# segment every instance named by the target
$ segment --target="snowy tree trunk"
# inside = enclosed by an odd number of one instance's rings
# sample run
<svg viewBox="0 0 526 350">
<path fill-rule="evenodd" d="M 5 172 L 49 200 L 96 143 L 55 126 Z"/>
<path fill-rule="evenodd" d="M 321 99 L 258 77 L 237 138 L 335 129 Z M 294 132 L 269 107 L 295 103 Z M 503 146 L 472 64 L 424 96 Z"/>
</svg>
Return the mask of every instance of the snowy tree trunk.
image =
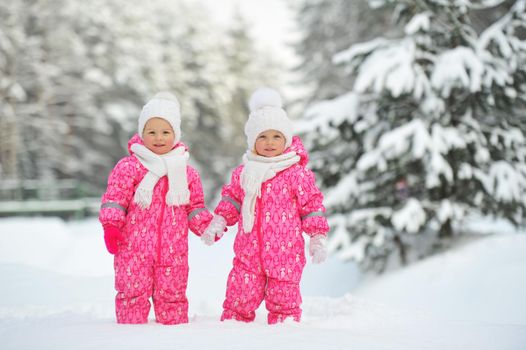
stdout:
<svg viewBox="0 0 526 350">
<path fill-rule="evenodd" d="M 14 120 L 6 116 L 0 116 L 0 179 L 14 179 L 18 178 L 17 163 L 17 135 L 16 124 Z"/>
</svg>

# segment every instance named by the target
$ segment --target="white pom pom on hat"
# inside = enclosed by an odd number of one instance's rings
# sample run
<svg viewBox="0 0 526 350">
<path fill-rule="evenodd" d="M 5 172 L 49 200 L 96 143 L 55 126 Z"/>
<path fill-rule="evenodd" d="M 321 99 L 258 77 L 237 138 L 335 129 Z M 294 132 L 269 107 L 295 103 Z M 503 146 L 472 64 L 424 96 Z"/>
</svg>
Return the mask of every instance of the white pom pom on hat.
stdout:
<svg viewBox="0 0 526 350">
<path fill-rule="evenodd" d="M 181 131 L 180 127 L 181 123 L 180 105 L 179 102 L 175 96 L 169 92 L 164 91 L 158 93 L 145 104 L 142 108 L 138 122 L 138 133 L 141 138 L 146 124 L 149 119 L 157 117 L 164 119 L 170 123 L 175 134 L 175 143 L 179 142 L 181 135 Z"/>
<path fill-rule="evenodd" d="M 269 88 L 264 87 L 256 90 L 251 96 L 249 102 L 249 107 L 251 112 L 256 110 L 267 106 L 272 107 L 282 108 L 282 100 L 280 94 L 276 90 Z"/>
<path fill-rule="evenodd" d="M 249 104 L 250 112 L 249 117 L 245 125 L 245 133 L 247 137 L 247 143 L 250 150 L 254 149 L 256 139 L 259 134 L 268 130 L 276 130 L 280 132 L 284 135 L 286 141 L 285 148 L 291 145 L 293 133 L 292 134 L 293 126 L 285 111 L 282 107 L 282 100 L 280 95 L 276 90 L 264 87 L 256 90 L 251 96 L 249 100 Z"/>
</svg>

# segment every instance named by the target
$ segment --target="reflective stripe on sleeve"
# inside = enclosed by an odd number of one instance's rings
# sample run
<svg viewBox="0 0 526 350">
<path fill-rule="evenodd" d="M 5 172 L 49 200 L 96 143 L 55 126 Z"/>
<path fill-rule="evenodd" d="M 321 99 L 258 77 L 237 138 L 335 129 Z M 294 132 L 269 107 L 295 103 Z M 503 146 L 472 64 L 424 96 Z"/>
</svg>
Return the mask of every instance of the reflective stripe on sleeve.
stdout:
<svg viewBox="0 0 526 350">
<path fill-rule="evenodd" d="M 127 212 L 126 208 L 125 208 L 121 205 L 119 203 L 113 202 L 106 202 L 101 205 L 101 209 L 106 208 L 116 208 L 121 210 L 125 213 Z"/>
<path fill-rule="evenodd" d="M 236 201 L 229 197 L 223 195 L 222 200 L 226 201 L 230 203 L 237 209 L 238 213 L 240 212 L 241 205 Z"/>
<path fill-rule="evenodd" d="M 190 220 L 201 212 L 206 210 L 206 208 L 197 208 L 199 209 L 194 209 L 188 216 L 188 220 Z"/>
<path fill-rule="evenodd" d="M 316 212 L 312 212 L 300 218 L 303 220 L 306 218 L 314 216 L 319 216 L 324 217 L 327 215 L 323 212 L 320 211 Z"/>
</svg>

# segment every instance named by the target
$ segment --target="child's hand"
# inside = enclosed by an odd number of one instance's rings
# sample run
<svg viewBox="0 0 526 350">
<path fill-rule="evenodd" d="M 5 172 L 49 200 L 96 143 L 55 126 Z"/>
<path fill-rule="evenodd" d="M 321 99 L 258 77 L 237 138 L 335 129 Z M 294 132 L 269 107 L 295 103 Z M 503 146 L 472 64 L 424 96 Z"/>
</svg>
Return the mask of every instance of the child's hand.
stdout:
<svg viewBox="0 0 526 350">
<path fill-rule="evenodd" d="M 326 238 L 323 234 L 318 234 L 310 237 L 309 250 L 309 254 L 312 258 L 312 262 L 316 264 L 323 263 L 326 259 L 328 254 L 326 244 Z"/>
<path fill-rule="evenodd" d="M 109 253 L 113 254 L 117 253 L 120 242 L 122 242 L 122 235 L 120 231 L 117 227 L 108 225 L 104 227 L 104 238 L 107 249 Z"/>
<path fill-rule="evenodd" d="M 226 221 L 223 217 L 219 215 L 215 215 L 211 221 L 209 225 L 201 236 L 201 240 L 207 245 L 210 246 L 217 240 L 222 237 L 223 234 L 226 229 Z"/>
</svg>

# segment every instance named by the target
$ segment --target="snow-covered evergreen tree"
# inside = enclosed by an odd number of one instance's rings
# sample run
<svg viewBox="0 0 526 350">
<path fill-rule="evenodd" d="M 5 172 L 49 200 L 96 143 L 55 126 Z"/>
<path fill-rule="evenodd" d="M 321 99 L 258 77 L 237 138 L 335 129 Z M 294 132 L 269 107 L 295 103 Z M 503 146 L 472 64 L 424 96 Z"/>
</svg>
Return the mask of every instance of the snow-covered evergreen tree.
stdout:
<svg viewBox="0 0 526 350">
<path fill-rule="evenodd" d="M 207 168 L 210 178 L 214 183 L 211 188 L 217 188 L 221 180 L 222 171 L 214 166 L 216 160 L 212 151 L 222 144 L 222 130 L 225 126 L 224 122 L 226 111 L 221 107 L 225 105 L 225 100 L 228 96 L 220 93 L 226 91 L 224 84 L 225 68 L 222 51 L 218 46 L 213 50 L 209 49 L 212 45 L 220 45 L 225 40 L 211 42 L 209 38 L 211 33 L 207 34 L 199 29 L 200 22 L 196 22 L 187 27 L 186 40 L 182 49 L 185 54 L 185 70 L 193 73 L 188 75 L 188 80 L 185 85 L 187 90 L 182 92 L 181 98 L 185 100 L 187 115 L 188 119 L 184 125 L 185 129 L 185 138 L 192 147 L 192 157 L 200 163 L 211 165 Z"/>
<path fill-rule="evenodd" d="M 269 55 L 251 33 L 250 25 L 238 10 L 232 18 L 232 25 L 227 29 L 225 51 L 225 58 L 227 69 L 225 80 L 230 98 L 225 107 L 226 111 L 223 132 L 225 156 L 220 160 L 227 165 L 223 172 L 226 177 L 223 182 L 229 179 L 230 170 L 240 162 L 241 156 L 246 149 L 246 137 L 244 133 L 244 126 L 248 118 L 249 111 L 248 102 L 251 93 L 257 88 L 264 86 L 281 86 L 281 78 L 278 70 Z M 228 155 L 232 155 L 232 159 L 228 159 Z"/>
<path fill-rule="evenodd" d="M 231 144 L 237 148 L 238 154 L 242 154 L 246 146 L 246 140 L 243 132 L 243 128 L 248 116 L 249 111 L 247 102 L 253 90 L 259 86 L 260 82 L 255 79 L 258 74 L 254 58 L 258 54 L 254 43 L 254 39 L 249 32 L 249 25 L 238 10 L 234 15 L 233 25 L 227 31 L 228 46 L 225 53 L 227 65 L 229 70 L 228 79 L 229 90 L 231 91 L 231 99 L 227 106 L 228 110 L 229 126 L 226 136 L 231 140 Z"/>
<path fill-rule="evenodd" d="M 106 181 L 106 176 L 118 159 L 126 153 L 126 141 L 136 130 L 136 121 L 141 107 L 156 91 L 167 90 L 177 93 L 182 105 L 183 139 L 192 149 L 192 163 L 203 170 L 205 183 L 208 178 L 213 182 L 212 190 L 218 187 L 228 164 L 219 160 L 231 150 L 220 145 L 230 144 L 225 129 L 232 128 L 229 108 L 237 91 L 231 83 L 233 72 L 227 60 L 230 53 L 224 29 L 211 20 L 202 20 L 207 10 L 198 3 L 182 0 L 175 1 L 153 0 L 147 2 L 116 0 L 97 0 L 82 2 L 71 0 L 22 0 L 1 3 L 0 8 L 0 173 L 1 178 L 36 179 L 73 178 L 86 181 L 102 189 Z M 240 46 L 235 54 L 246 55 L 253 65 L 266 61 L 267 54 L 248 52 L 250 48 Z M 244 71 L 244 79 L 258 85 L 261 76 L 254 71 Z M 236 134 L 243 134 L 236 126 Z"/>
<path fill-rule="evenodd" d="M 18 101 L 24 99 L 24 94 L 20 85 L 16 80 L 16 62 L 15 58 L 20 43 L 24 38 L 21 28 L 17 26 L 17 18 L 11 15 L 15 11 L 11 9 L 15 6 L 22 7 L 22 3 L 5 2 L 0 4 L 0 74 L 1 78 L 0 89 L 0 178 L 7 179 L 14 179 L 18 177 L 18 154 L 17 150 L 18 138 L 16 115 L 14 108 Z"/>
<path fill-rule="evenodd" d="M 358 42 L 366 40 L 375 36 L 389 31 L 390 25 L 386 13 L 381 10 L 373 12 L 368 9 L 367 0 L 357 0 L 353 1 L 341 0 L 303 0 L 298 4 L 294 5 L 299 29 L 301 38 L 295 46 L 296 51 L 301 60 L 297 68 L 303 78 L 299 83 L 306 92 L 307 103 L 314 101 L 333 98 L 340 95 L 352 87 L 352 82 L 347 77 L 343 68 L 335 66 L 332 62 L 332 57 L 339 52 Z"/>
<path fill-rule="evenodd" d="M 112 74 L 117 64 L 109 64 L 117 42 L 115 33 L 123 28 L 125 14 L 134 7 L 126 6 L 114 16 L 109 6 L 118 6 L 117 1 L 110 2 L 98 1 L 79 3 L 70 0 L 44 1 L 27 0 L 19 2 L 8 2 L 0 7 L 0 15 L 4 19 L 0 25 L 0 35 L 9 39 L 5 41 L 11 50 L 2 52 L 9 81 L 3 80 L 7 89 L 0 94 L 6 102 L 2 107 L 4 112 L 0 117 L 2 124 L 10 120 L 14 122 L 13 133 L 9 135 L 10 142 L 9 149 L 16 149 L 15 177 L 22 179 L 44 179 L 69 178 L 73 177 L 95 183 L 102 183 L 103 179 L 93 174 L 107 173 L 109 164 L 115 163 L 112 157 L 120 149 L 119 142 L 112 130 L 123 130 L 122 122 L 111 128 L 111 119 L 104 109 L 104 99 L 116 101 L 113 93 L 116 80 Z M 126 67 L 126 61 L 120 61 L 122 67 Z M 7 150 L 2 143 L 1 153 Z M 143 85 L 145 80 L 137 79 Z"/>
<path fill-rule="evenodd" d="M 520 36 L 526 25 L 526 0 L 516 1 L 510 11 L 478 35 L 470 24 L 469 15 L 472 10 L 498 5 L 501 1 L 404 1 L 374 0 L 375 6 L 393 6 L 406 35 L 399 39 L 378 38 L 352 47 L 336 56 L 335 61 L 349 69 L 355 82 L 352 90 L 330 101 L 321 102 L 310 109 L 303 129 L 310 132 L 310 143 L 316 151 L 313 164 L 321 176 L 334 230 L 331 242 L 333 249 L 340 249 L 343 257 L 360 261 L 365 268 L 382 270 L 396 251 L 403 263 L 431 252 L 448 241 L 465 218 L 472 214 L 489 215 L 506 219 L 518 225 L 525 225 L 526 203 L 526 44 Z"/>
<path fill-rule="evenodd" d="M 65 132 L 64 119 L 54 115 L 56 101 L 52 85 L 58 72 L 54 57 L 50 54 L 51 48 L 57 44 L 56 38 L 59 25 L 48 27 L 49 23 L 58 23 L 52 19 L 57 18 L 62 11 L 59 2 L 26 0 L 18 2 L 8 2 L 0 5 L 0 35 L 2 39 L 2 102 L 0 124 L 7 127 L 6 135 L 2 139 L 2 162 L 6 161 L 5 175 L 9 177 L 36 178 L 53 178 L 54 171 L 60 169 L 61 158 L 56 156 L 56 151 L 65 148 L 65 139 L 57 136 Z M 12 155 L 8 158 L 3 157 L 6 153 Z"/>
<path fill-rule="evenodd" d="M 135 120 L 145 96 L 153 90 L 155 75 L 152 71 L 161 66 L 160 51 L 153 45 L 161 35 L 156 21 L 147 21 L 143 19 L 144 13 L 149 13 L 155 18 L 152 6 L 155 2 L 140 6 L 133 2 L 126 2 L 118 0 L 109 2 L 98 0 L 80 3 L 69 0 L 61 0 L 63 11 L 58 26 L 61 37 L 51 38 L 57 45 L 50 48 L 50 54 L 55 57 L 57 75 L 50 88 L 54 89 L 60 104 L 54 115 L 58 117 L 67 118 L 64 122 L 68 130 L 68 148 L 59 152 L 66 157 L 61 166 L 63 170 L 61 177 L 73 177 L 100 186 L 105 184 L 106 178 L 93 174 L 107 174 L 112 165 L 124 154 L 126 142 L 130 134 L 134 132 Z"/>
</svg>

